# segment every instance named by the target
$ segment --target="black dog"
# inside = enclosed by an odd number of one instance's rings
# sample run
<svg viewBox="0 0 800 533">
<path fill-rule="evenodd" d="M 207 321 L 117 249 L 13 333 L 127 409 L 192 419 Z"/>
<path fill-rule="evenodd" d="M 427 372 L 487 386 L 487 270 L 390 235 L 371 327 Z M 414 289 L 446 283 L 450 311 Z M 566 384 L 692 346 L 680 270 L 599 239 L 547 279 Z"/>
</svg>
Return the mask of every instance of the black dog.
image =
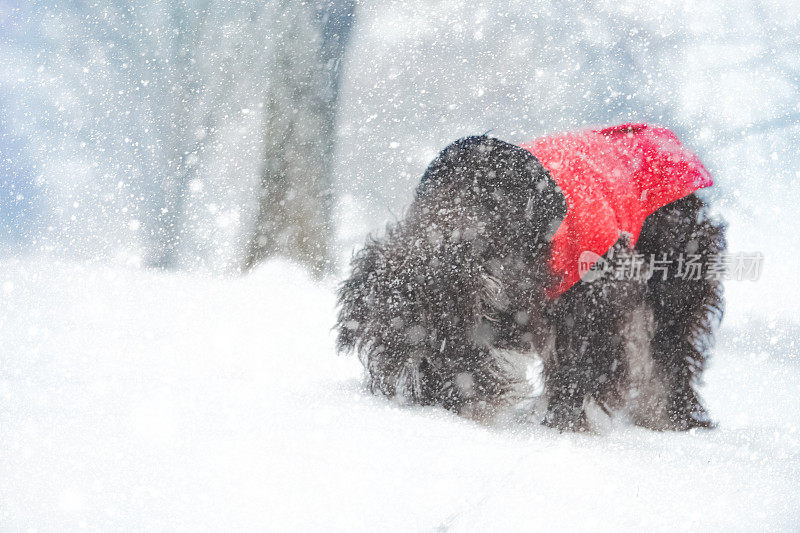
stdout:
<svg viewBox="0 0 800 533">
<path fill-rule="evenodd" d="M 587 430 L 586 407 L 592 402 L 607 412 L 626 412 L 635 424 L 655 429 L 681 430 L 712 425 L 695 389 L 706 360 L 714 319 L 721 316 L 721 281 L 712 277 L 680 278 L 674 260 L 654 276 L 617 276 L 613 269 L 639 255 L 674 258 L 689 253 L 706 263 L 725 250 L 724 225 L 710 220 L 706 204 L 693 193 L 668 203 L 647 217 L 634 248 L 627 233 L 602 256 L 606 270 L 591 282 L 583 280 L 555 297 L 547 291 L 559 281 L 549 263 L 553 237 L 568 211 L 564 193 L 547 169 L 530 151 L 486 136 L 464 138 L 446 147 L 428 167 L 405 219 L 387 229 L 386 237 L 371 240 L 352 260 L 352 273 L 339 290 L 338 350 L 359 352 L 371 390 L 412 403 L 441 406 L 471 417 L 520 400 L 526 379 L 506 355 L 513 352 L 540 356 L 547 404 L 544 424 L 561 429 Z"/>
</svg>

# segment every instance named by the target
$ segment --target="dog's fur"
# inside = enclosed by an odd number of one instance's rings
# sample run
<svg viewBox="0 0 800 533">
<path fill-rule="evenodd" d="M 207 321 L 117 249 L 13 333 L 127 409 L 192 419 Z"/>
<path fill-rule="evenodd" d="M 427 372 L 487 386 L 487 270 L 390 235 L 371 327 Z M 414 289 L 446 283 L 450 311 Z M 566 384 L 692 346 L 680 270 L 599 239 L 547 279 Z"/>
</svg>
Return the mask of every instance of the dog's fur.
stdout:
<svg viewBox="0 0 800 533">
<path fill-rule="evenodd" d="M 472 417 L 518 400 L 525 378 L 504 354 L 511 352 L 534 353 L 541 357 L 547 407 L 543 422 L 558 429 L 587 430 L 586 408 L 592 402 L 607 412 L 626 412 L 634 423 L 651 428 L 680 430 L 712 425 L 696 391 L 709 348 L 713 323 L 722 315 L 721 284 L 718 279 L 682 279 L 675 275 L 673 261 L 665 281 L 661 272 L 647 279 L 617 279 L 608 273 L 591 282 L 580 282 L 553 300 L 544 293 L 555 281 L 548 265 L 551 238 L 566 213 L 565 199 L 547 170 L 528 151 L 488 136 L 462 138 L 443 150 L 426 171 L 405 220 L 387 228 L 386 237 L 371 240 L 352 260 L 352 273 L 339 290 L 338 345 L 340 351 L 357 351 L 364 365 L 370 390 L 411 403 L 440 406 Z M 711 219 L 706 204 L 694 194 L 661 208 L 647 219 L 633 251 L 623 237 L 604 257 L 612 266 L 636 253 L 676 259 L 680 254 L 698 254 L 705 261 L 725 250 L 724 225 Z"/>
</svg>

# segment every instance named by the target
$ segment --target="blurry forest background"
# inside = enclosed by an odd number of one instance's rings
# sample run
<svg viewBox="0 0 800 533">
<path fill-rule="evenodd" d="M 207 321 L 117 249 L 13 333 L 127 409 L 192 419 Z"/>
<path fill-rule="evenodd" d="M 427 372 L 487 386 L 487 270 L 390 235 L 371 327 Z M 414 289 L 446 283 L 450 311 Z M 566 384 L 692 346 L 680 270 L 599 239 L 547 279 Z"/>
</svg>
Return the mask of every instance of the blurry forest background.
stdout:
<svg viewBox="0 0 800 533">
<path fill-rule="evenodd" d="M 800 201 L 800 10 L 794 3 L 745 0 L 704 2 L 568 1 L 296 0 L 224 2 L 209 0 L 66 2 L 0 0 L 0 255 L 50 255 L 77 260 L 227 274 L 238 273 L 277 253 L 295 259 L 316 273 L 341 272 L 353 247 L 402 213 L 425 166 L 442 146 L 461 136 L 486 132 L 514 143 L 581 126 L 649 121 L 673 128 L 715 174 L 717 187 L 708 192 L 731 224 L 731 251 L 763 251 L 776 294 L 786 295 L 779 280 L 793 277 L 791 251 L 800 249 L 794 209 Z"/>
</svg>

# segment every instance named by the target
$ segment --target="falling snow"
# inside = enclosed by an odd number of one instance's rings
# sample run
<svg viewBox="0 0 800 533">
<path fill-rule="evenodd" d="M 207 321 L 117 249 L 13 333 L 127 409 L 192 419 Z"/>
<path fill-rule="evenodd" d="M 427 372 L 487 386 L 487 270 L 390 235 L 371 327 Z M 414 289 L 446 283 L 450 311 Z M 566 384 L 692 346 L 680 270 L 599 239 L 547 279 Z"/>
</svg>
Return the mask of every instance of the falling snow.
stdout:
<svg viewBox="0 0 800 533">
<path fill-rule="evenodd" d="M 69 2 L 0 0 L 0 488 L 0 530 L 375 530 L 447 530 L 572 529 L 611 530 L 800 530 L 800 284 L 796 271 L 800 240 L 794 213 L 800 202 L 800 11 L 792 1 L 577 1 L 333 0 Z M 761 252 L 765 261 L 759 281 L 728 281 L 726 315 L 702 390 L 718 429 L 684 433 L 652 433 L 609 418 L 595 435 L 563 435 L 537 425 L 469 422 L 441 410 L 400 405 L 364 392 L 358 360 L 333 355 L 334 289 L 354 249 L 404 213 L 423 170 L 441 148 L 459 137 L 486 132 L 515 143 L 578 127 L 626 122 L 654 122 L 673 129 L 714 174 L 715 186 L 704 193 L 727 222 L 730 252 Z M 276 174 L 294 177 L 273 187 Z"/>
</svg>

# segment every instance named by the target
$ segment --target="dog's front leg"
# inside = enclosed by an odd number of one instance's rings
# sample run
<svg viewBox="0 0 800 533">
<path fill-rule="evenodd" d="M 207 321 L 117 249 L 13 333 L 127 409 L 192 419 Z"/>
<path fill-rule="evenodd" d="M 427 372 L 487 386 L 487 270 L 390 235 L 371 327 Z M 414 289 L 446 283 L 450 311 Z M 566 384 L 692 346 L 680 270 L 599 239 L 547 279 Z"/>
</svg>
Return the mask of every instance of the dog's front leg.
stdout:
<svg viewBox="0 0 800 533">
<path fill-rule="evenodd" d="M 625 345 L 624 326 L 631 309 L 635 309 L 644 299 L 644 281 L 636 279 L 613 279 L 606 277 L 594 281 L 576 285 L 556 301 L 548 313 L 555 332 L 554 352 L 544 360 L 545 385 L 548 396 L 548 408 L 543 424 L 562 430 L 582 431 L 588 429 L 585 407 L 591 400 L 607 411 L 616 402 L 620 383 L 625 371 Z M 626 253 L 623 246 L 618 255 Z"/>
<path fill-rule="evenodd" d="M 588 429 L 585 408 L 588 402 L 599 397 L 603 385 L 609 378 L 614 369 L 613 362 L 618 356 L 617 351 L 619 347 L 606 339 L 599 332 L 605 328 L 597 314 L 587 312 L 584 303 L 585 298 L 576 293 L 586 292 L 580 288 L 562 301 L 555 330 L 556 334 L 554 351 L 545 363 L 545 383 L 548 396 L 548 408 L 543 424 L 560 430 L 583 431 Z"/>
<path fill-rule="evenodd" d="M 619 381 L 624 349 L 617 334 L 616 317 L 579 314 L 570 314 L 561 328 L 557 328 L 555 349 L 550 360 L 545 363 L 545 383 L 548 396 L 548 409 L 543 424 L 560 430 L 583 431 L 589 429 L 585 409 L 588 402 L 595 401 L 602 409 L 607 409 L 606 402 L 609 398 L 609 392 L 615 390 L 614 384 Z"/>
<path fill-rule="evenodd" d="M 588 398 L 588 392 L 582 384 L 584 379 L 577 368 L 571 363 L 564 361 L 563 366 L 547 376 L 546 382 L 549 393 L 547 412 L 544 419 L 543 424 L 561 431 L 584 431 L 588 429 L 588 425 L 585 410 L 585 403 Z"/>
</svg>

